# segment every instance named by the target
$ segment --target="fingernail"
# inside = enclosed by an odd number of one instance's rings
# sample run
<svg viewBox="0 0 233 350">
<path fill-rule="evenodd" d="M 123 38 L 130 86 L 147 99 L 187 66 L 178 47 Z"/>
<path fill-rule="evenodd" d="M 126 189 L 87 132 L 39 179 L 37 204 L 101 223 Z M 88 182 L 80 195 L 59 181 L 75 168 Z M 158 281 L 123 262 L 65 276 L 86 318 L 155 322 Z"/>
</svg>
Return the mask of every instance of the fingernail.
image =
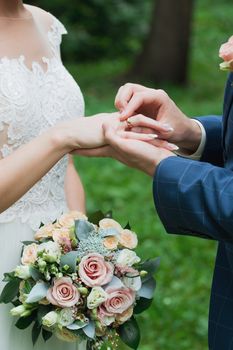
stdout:
<svg viewBox="0 0 233 350">
<path fill-rule="evenodd" d="M 151 139 L 155 139 L 158 138 L 158 135 L 154 134 L 148 134 L 145 136 L 147 136 Z"/>
<path fill-rule="evenodd" d="M 162 126 L 165 131 L 170 131 L 168 132 L 174 131 L 174 128 L 172 127 L 168 124 L 162 124 Z"/>
<path fill-rule="evenodd" d="M 170 149 L 168 150 L 175 151 L 179 150 L 179 147 L 176 145 L 171 143 L 167 143 L 167 147 Z"/>
</svg>

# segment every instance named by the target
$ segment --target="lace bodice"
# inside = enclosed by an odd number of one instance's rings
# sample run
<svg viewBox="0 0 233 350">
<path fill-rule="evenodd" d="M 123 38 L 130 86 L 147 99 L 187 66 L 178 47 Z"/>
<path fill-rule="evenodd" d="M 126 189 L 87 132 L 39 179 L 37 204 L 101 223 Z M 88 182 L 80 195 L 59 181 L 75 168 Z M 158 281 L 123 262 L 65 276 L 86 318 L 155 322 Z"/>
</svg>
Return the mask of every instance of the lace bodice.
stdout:
<svg viewBox="0 0 233 350">
<path fill-rule="evenodd" d="M 43 63 L 46 65 L 46 71 L 40 62 L 32 62 L 32 69 L 28 68 L 23 55 L 18 58 L 12 58 L 3 57 L 0 61 L 0 149 L 2 157 L 6 157 L 19 147 L 32 139 L 59 121 L 84 115 L 84 101 L 79 87 L 63 65 L 60 58 L 60 47 L 62 34 L 66 33 L 64 26 L 54 17 L 48 35 L 48 40 L 54 55 L 50 58 L 42 58 Z M 0 223 L 7 222 L 19 217 L 23 222 L 27 222 L 33 229 L 37 229 L 41 222 L 46 223 L 50 221 L 54 221 L 66 208 L 66 204 L 64 190 L 64 180 L 67 163 L 67 157 L 64 157 L 30 190 L 10 208 L 0 215 Z"/>
</svg>

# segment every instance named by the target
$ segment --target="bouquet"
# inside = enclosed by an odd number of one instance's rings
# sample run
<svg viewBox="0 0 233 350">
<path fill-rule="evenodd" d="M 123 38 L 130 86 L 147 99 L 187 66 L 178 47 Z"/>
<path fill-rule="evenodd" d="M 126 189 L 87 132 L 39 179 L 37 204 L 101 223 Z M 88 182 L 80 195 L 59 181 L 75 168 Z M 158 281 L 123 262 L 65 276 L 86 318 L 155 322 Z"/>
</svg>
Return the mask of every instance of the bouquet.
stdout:
<svg viewBox="0 0 233 350">
<path fill-rule="evenodd" d="M 4 281 L 7 282 L 0 296 L 0 303 L 12 303 L 11 315 L 19 317 L 15 325 L 20 329 L 24 329 L 32 325 L 32 340 L 34 345 L 41 334 L 45 342 L 53 335 L 64 341 L 73 342 L 86 341 L 87 349 L 116 349 L 120 339 L 132 349 L 137 349 L 140 339 L 140 333 L 135 316 L 149 307 L 152 301 L 155 287 L 155 282 L 153 275 L 159 265 L 159 259 L 149 260 L 142 262 L 134 250 L 138 244 L 137 236 L 128 225 L 124 228 L 116 221 L 100 212 L 88 219 L 84 214 L 77 212 L 71 212 L 61 216 L 56 222 L 43 226 L 36 232 L 34 241 L 24 241 L 22 249 L 21 262 L 12 272 L 4 274 Z"/>
</svg>

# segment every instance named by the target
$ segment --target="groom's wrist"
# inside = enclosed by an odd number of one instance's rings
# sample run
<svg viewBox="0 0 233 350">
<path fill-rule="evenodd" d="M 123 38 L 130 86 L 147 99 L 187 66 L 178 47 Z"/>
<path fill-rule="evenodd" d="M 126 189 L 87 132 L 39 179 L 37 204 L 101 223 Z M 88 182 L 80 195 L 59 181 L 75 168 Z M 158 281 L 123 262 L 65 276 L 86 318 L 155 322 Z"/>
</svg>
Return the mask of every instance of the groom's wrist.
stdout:
<svg viewBox="0 0 233 350">
<path fill-rule="evenodd" d="M 189 119 L 187 124 L 186 131 L 185 129 L 183 140 L 178 144 L 179 148 L 179 152 L 178 153 L 183 155 L 185 156 L 189 156 L 195 153 L 199 147 L 200 144 L 202 139 L 202 130 L 199 124 L 193 119 Z"/>
</svg>

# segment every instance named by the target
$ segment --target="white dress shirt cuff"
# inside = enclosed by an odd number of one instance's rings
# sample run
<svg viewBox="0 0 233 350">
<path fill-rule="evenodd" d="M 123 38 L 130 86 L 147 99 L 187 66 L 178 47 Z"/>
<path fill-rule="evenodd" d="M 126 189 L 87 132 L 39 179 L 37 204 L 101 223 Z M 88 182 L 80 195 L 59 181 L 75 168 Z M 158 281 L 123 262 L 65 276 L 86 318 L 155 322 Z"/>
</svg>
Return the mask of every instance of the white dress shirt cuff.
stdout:
<svg viewBox="0 0 233 350">
<path fill-rule="evenodd" d="M 191 119 L 198 124 L 201 130 L 201 135 L 202 133 L 201 140 L 199 146 L 196 151 L 196 152 L 190 155 L 182 154 L 182 152 L 176 151 L 176 154 L 189 159 L 196 160 L 200 160 L 201 157 L 203 153 L 205 147 L 206 139 L 206 132 L 202 124 L 202 123 L 195 119 Z"/>
</svg>

